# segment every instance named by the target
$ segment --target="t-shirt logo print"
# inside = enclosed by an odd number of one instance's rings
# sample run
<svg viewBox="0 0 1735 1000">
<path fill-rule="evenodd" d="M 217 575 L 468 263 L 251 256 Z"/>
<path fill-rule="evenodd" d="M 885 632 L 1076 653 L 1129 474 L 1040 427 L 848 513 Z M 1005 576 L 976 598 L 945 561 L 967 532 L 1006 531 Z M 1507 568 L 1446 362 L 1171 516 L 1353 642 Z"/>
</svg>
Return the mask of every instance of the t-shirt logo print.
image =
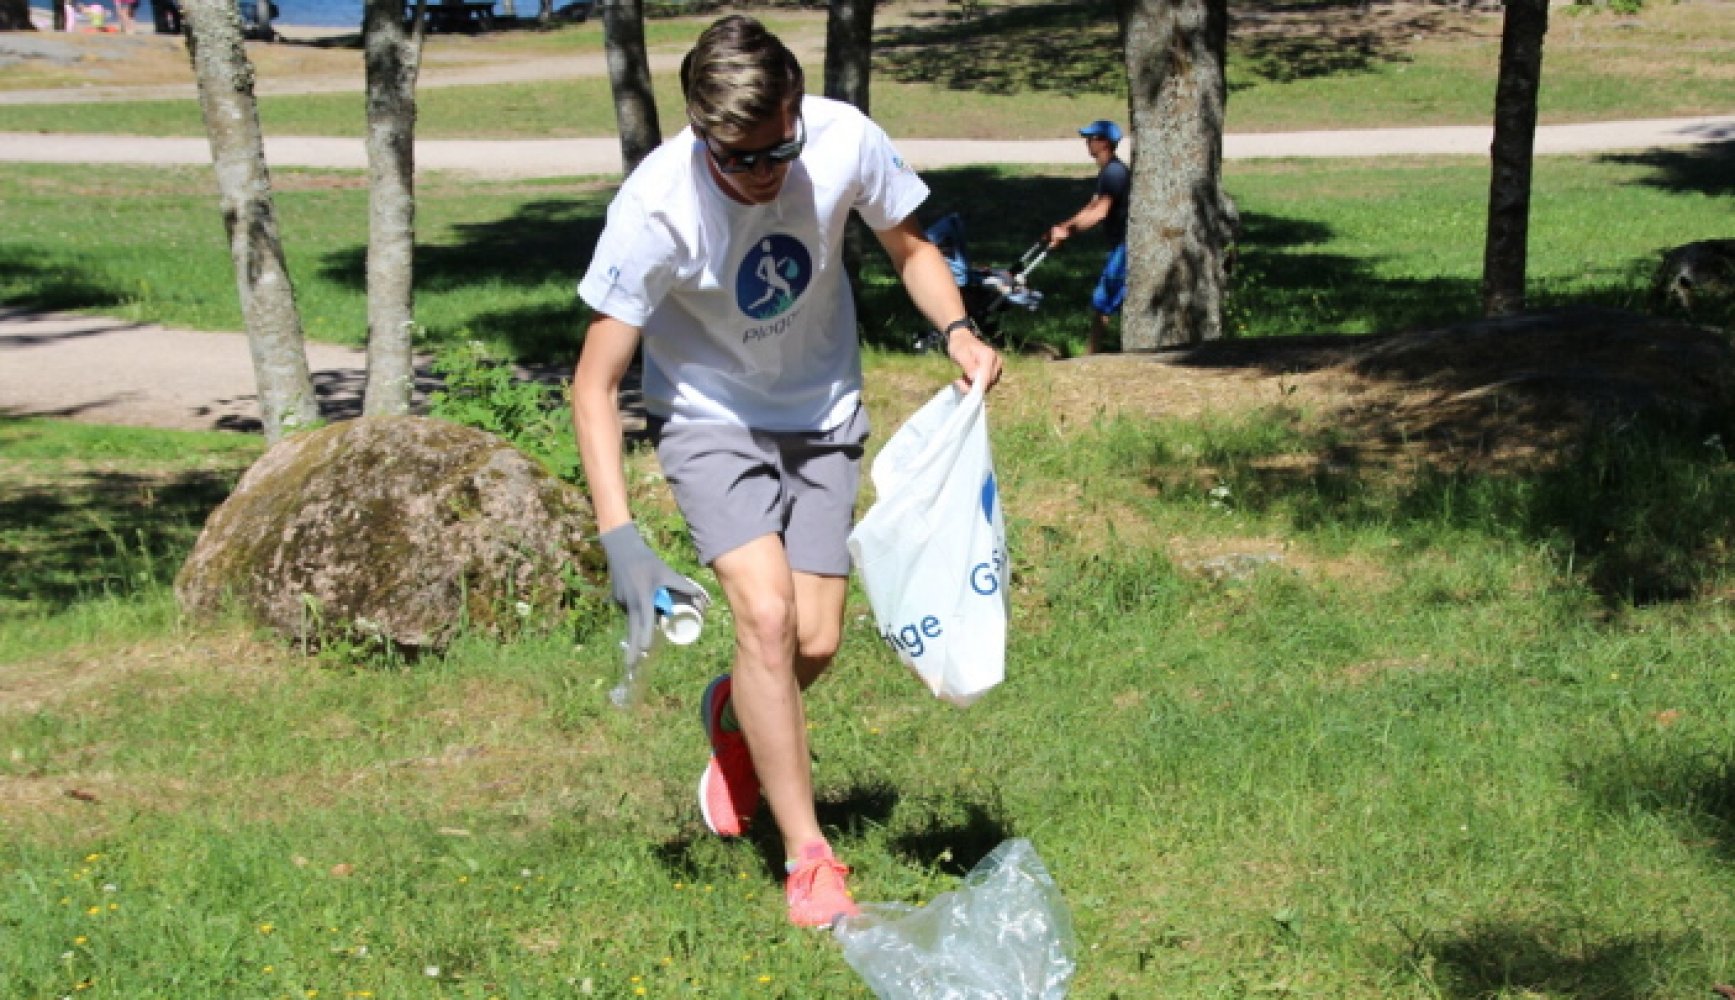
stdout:
<svg viewBox="0 0 1735 1000">
<path fill-rule="evenodd" d="M 754 319 L 769 319 L 780 315 L 789 310 L 804 292 L 812 277 L 811 257 L 803 244 L 791 236 L 777 233 L 758 241 L 743 259 L 736 281 L 737 303 L 743 312 Z"/>
</svg>

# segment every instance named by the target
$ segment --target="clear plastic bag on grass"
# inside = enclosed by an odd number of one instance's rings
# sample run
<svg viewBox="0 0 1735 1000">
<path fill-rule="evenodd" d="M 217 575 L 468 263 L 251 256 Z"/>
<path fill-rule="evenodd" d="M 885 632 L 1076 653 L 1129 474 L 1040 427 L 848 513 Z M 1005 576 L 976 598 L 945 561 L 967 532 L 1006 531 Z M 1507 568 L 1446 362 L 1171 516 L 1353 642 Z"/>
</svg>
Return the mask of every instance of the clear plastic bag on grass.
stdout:
<svg viewBox="0 0 1735 1000">
<path fill-rule="evenodd" d="M 1028 839 L 1003 841 L 969 873 L 960 889 L 939 896 L 924 907 L 887 903 L 863 903 L 860 915 L 840 920 L 833 930 L 847 960 L 881 1000 L 1061 1000 L 1076 969 L 1075 942 L 1070 913 L 1060 891 Z"/>
</svg>

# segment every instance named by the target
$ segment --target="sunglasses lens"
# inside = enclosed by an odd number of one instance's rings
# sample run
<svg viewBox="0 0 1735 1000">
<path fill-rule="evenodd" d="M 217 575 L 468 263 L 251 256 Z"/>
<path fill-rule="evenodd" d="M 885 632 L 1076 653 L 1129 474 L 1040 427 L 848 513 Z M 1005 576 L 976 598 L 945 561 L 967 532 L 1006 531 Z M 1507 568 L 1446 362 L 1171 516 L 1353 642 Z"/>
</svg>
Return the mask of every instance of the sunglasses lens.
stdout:
<svg viewBox="0 0 1735 1000">
<path fill-rule="evenodd" d="M 751 173 L 763 160 L 777 166 L 797 159 L 801 154 L 805 144 L 805 128 L 803 120 L 797 119 L 798 131 L 795 138 L 768 149 L 748 152 L 741 152 L 723 149 L 706 137 L 706 144 L 718 169 L 725 174 Z"/>
</svg>

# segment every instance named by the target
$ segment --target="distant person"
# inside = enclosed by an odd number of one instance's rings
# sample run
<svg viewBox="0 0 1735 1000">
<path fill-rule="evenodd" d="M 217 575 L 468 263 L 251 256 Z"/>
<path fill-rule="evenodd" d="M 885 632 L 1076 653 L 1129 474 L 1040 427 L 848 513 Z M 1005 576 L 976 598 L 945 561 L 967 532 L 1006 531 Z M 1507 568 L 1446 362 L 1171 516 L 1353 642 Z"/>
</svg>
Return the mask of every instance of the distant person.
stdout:
<svg viewBox="0 0 1735 1000">
<path fill-rule="evenodd" d="M 1058 247 L 1074 234 L 1101 225 L 1111 247 L 1092 297 L 1093 315 L 1087 343 L 1087 352 L 1093 354 L 1101 352 L 1110 316 L 1119 312 L 1125 300 L 1127 269 L 1126 246 L 1127 208 L 1130 189 L 1130 170 L 1117 156 L 1117 147 L 1123 136 L 1120 128 L 1111 120 L 1096 120 L 1078 130 L 1085 141 L 1088 154 L 1099 168 L 1094 194 L 1084 207 L 1067 220 L 1052 227 L 1048 235 L 1051 246 Z"/>
<path fill-rule="evenodd" d="M 88 3 L 82 9 L 83 13 L 93 32 L 102 33 L 109 33 L 115 30 L 108 22 L 109 10 L 101 3 Z"/>
<path fill-rule="evenodd" d="M 733 669 L 710 682 L 699 703 L 712 752 L 697 786 L 701 813 L 714 834 L 741 836 L 764 798 L 777 825 L 786 861 L 787 918 L 796 925 L 823 926 L 858 910 L 847 889 L 847 867 L 834 855 L 816 815 L 803 692 L 829 668 L 841 639 L 850 565 L 847 544 L 868 427 L 855 308 L 842 260 L 845 226 L 853 212 L 874 231 L 915 306 L 937 330 L 964 380 L 997 381 L 1002 359 L 978 338 L 944 258 L 923 236 L 915 214 L 929 191 L 875 123 L 847 104 L 805 94 L 803 69 L 783 43 L 752 18 L 736 15 L 712 23 L 683 62 L 680 75 L 689 127 L 650 153 L 621 186 L 578 292 L 593 311 L 573 380 L 573 420 L 614 598 L 628 613 L 629 649 L 646 649 L 655 626 L 652 597 L 660 587 L 696 604 L 709 599 L 702 588 L 666 565 L 641 537 L 629 508 L 619 404 L 620 384 L 641 345 L 648 432 L 702 563 L 713 567 L 733 615 Z"/>
<path fill-rule="evenodd" d="M 115 0 L 120 29 L 123 33 L 130 34 L 134 32 L 136 20 L 135 16 L 139 0 Z"/>
<path fill-rule="evenodd" d="M 156 31 L 160 34 L 181 34 L 184 28 L 182 13 L 177 0 L 151 0 L 153 16 Z"/>
</svg>

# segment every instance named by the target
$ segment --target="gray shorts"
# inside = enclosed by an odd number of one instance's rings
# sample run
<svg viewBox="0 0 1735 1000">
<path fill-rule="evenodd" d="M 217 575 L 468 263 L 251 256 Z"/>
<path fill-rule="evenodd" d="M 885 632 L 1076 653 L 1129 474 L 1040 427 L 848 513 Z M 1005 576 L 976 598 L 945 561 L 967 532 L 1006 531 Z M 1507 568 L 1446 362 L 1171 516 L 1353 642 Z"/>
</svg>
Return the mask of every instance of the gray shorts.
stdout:
<svg viewBox="0 0 1735 1000">
<path fill-rule="evenodd" d="M 865 408 L 860 408 L 838 428 L 823 432 L 774 432 L 716 423 L 670 423 L 653 417 L 647 426 L 662 468 L 692 534 L 701 562 L 708 566 L 719 557 L 766 534 L 781 534 L 791 569 L 816 575 L 847 576 L 851 565 L 845 542 L 852 525 L 864 446 L 870 428 Z"/>
</svg>

